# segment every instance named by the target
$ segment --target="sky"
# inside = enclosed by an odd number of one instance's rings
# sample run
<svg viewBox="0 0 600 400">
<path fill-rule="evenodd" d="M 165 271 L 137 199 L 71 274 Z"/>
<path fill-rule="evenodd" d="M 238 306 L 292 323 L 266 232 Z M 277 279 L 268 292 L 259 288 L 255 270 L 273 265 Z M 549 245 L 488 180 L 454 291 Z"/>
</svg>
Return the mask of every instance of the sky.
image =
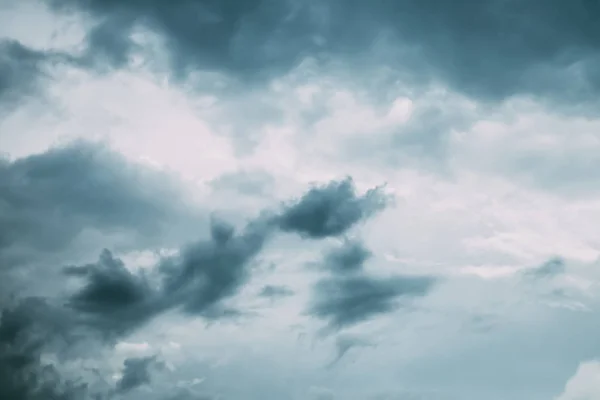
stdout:
<svg viewBox="0 0 600 400">
<path fill-rule="evenodd" d="M 600 4 L 599 0 L 170 0 L 0 0 L 0 398 L 12 400 L 600 400 L 600 168 Z"/>
</svg>

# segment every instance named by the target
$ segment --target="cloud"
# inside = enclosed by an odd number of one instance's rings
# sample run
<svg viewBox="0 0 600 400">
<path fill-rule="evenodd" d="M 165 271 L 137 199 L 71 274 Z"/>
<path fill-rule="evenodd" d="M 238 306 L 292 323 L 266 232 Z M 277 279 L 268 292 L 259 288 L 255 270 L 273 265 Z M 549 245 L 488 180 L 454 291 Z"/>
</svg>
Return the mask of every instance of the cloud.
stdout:
<svg viewBox="0 0 600 400">
<path fill-rule="evenodd" d="M 373 277 L 361 274 L 348 277 L 325 278 L 317 282 L 314 288 L 314 297 L 309 309 L 310 314 L 320 319 L 326 320 L 331 328 L 344 328 L 370 319 L 378 315 L 388 313 L 395 310 L 400 304 L 399 299 L 407 299 L 424 296 L 431 290 L 436 280 L 430 277 L 403 277 L 399 276 L 387 277 Z"/>
<path fill-rule="evenodd" d="M 257 219 L 250 221 L 242 231 L 236 234 L 233 227 L 221 220 L 213 217 L 211 227 L 212 238 L 207 241 L 200 241 L 184 247 L 178 256 L 165 260 L 160 267 L 165 277 L 165 292 L 173 301 L 182 305 L 187 312 L 207 315 L 213 315 L 212 308 L 220 305 L 221 300 L 233 296 L 249 277 L 249 262 L 257 256 L 273 232 L 275 228 L 268 218 L 259 215 Z"/>
<path fill-rule="evenodd" d="M 143 385 L 150 384 L 151 378 L 149 369 L 156 361 L 155 356 L 150 357 L 130 358 L 125 360 L 123 364 L 124 368 L 122 374 L 122 376 L 116 384 L 116 389 L 117 393 L 126 393 Z"/>
<path fill-rule="evenodd" d="M 213 216 L 210 227 L 211 238 L 183 246 L 177 255 L 162 258 L 159 262 L 146 270 L 153 279 L 140 272 L 135 274 L 129 271 L 121 260 L 114 257 L 110 251 L 104 249 L 97 263 L 80 266 L 71 266 L 65 269 L 65 273 L 85 278 L 85 284 L 70 297 L 68 305 L 82 317 L 79 322 L 109 336 L 128 334 L 158 315 L 170 309 L 181 308 L 187 313 L 200 315 L 210 320 L 240 314 L 222 305 L 223 300 L 234 296 L 250 276 L 249 263 L 261 250 L 273 229 L 272 225 L 259 218 L 248 223 L 243 231 L 236 234 L 233 226 Z"/>
<path fill-rule="evenodd" d="M 356 272 L 362 270 L 364 264 L 372 255 L 371 251 L 360 241 L 356 240 L 348 240 L 346 239 L 340 247 L 334 249 L 327 254 L 326 254 L 324 262 L 325 268 L 335 273 L 340 274 Z"/>
<path fill-rule="evenodd" d="M 252 0 L 241 3 L 233 0 L 218 2 L 184 0 L 175 8 L 160 0 L 153 0 L 144 2 L 130 1 L 121 2 L 117 5 L 99 1 L 59 0 L 47 0 L 55 9 L 63 11 L 77 9 L 95 16 L 97 21 L 88 36 L 88 54 L 101 53 L 105 61 L 112 61 L 117 64 L 124 64 L 134 48 L 131 36 L 135 28 L 144 27 L 162 35 L 174 77 L 185 77 L 191 72 L 199 68 L 211 71 L 224 72 L 245 81 L 261 81 L 289 70 L 298 62 L 300 53 L 305 46 L 313 47 L 314 39 L 304 33 L 310 22 L 305 17 L 308 10 L 303 10 L 286 1 L 280 2 Z M 300 15 L 296 15 L 295 11 L 300 11 Z"/>
<path fill-rule="evenodd" d="M 37 312 L 42 304 L 33 300 L 29 300 L 11 308 L 3 308 L 0 317 L 0 398 L 7 399 L 32 400 L 52 399 L 63 400 L 72 400 L 83 399 L 87 392 L 86 385 L 73 381 L 63 379 L 53 365 L 44 363 L 41 357 L 44 350 L 44 345 L 50 341 L 48 335 L 50 331 L 41 328 L 35 317 L 41 315 Z"/>
<path fill-rule="evenodd" d="M 345 335 L 339 335 L 336 339 L 335 343 L 336 347 L 336 356 L 328 366 L 333 366 L 339 362 L 348 352 L 355 348 L 375 347 L 374 343 L 364 338 L 355 336 Z"/>
<path fill-rule="evenodd" d="M 357 195 L 352 179 L 348 178 L 340 181 L 332 181 L 326 185 L 313 187 L 296 202 L 287 206 L 285 210 L 281 213 L 278 220 L 280 228 L 286 232 L 293 232 L 307 238 L 320 239 L 327 237 L 339 236 L 345 233 L 356 224 L 372 216 L 383 209 L 387 205 L 388 199 L 382 193 L 380 188 L 371 189 L 361 196 Z"/>
<path fill-rule="evenodd" d="M 113 257 L 112 253 L 105 249 L 101 254 L 97 263 L 74 267 L 65 268 L 65 274 L 83 276 L 86 282 L 83 287 L 69 298 L 68 306 L 84 317 L 83 322 L 108 335 L 129 333 L 133 329 L 138 327 L 165 308 L 162 298 L 143 275 L 130 272 L 121 260 Z"/>
<path fill-rule="evenodd" d="M 263 171 L 251 171 L 243 170 L 232 173 L 227 173 L 211 181 L 210 185 L 214 190 L 229 191 L 244 196 L 264 196 L 273 190 L 274 179 L 267 173 Z"/>
<path fill-rule="evenodd" d="M 439 82 L 469 95 L 487 100 L 501 100 L 518 94 L 544 96 L 564 105 L 595 101 L 600 87 L 599 75 L 600 47 L 597 42 L 600 8 L 595 1 L 581 0 L 569 2 L 532 0 L 516 1 L 487 0 L 475 4 L 464 0 L 448 3 L 414 1 L 390 2 L 379 0 L 366 3 L 331 0 L 315 3 L 309 2 L 254 0 L 242 2 L 227 0 L 216 3 L 203 0 L 183 0 L 174 8 L 159 0 L 141 2 L 130 0 L 116 4 L 93 0 L 46 0 L 57 10 L 78 10 L 96 18 L 88 38 L 88 54 L 102 54 L 104 59 L 121 66 L 135 48 L 131 33 L 141 27 L 151 30 L 163 39 L 173 75 L 181 78 L 198 69 L 221 72 L 247 83 L 263 82 L 288 72 L 308 56 L 323 63 L 333 60 L 351 61 L 352 65 L 371 66 L 387 65 L 416 83 Z"/>
<path fill-rule="evenodd" d="M 156 244 L 166 240 L 165 232 L 181 232 L 183 227 L 191 225 L 195 219 L 194 213 L 185 199 L 185 190 L 167 176 L 131 163 L 104 146 L 85 142 L 77 142 L 65 146 L 53 148 L 45 152 L 10 161 L 0 160 L 0 258 L 4 260 L 3 267 L 23 264 L 66 249 L 84 232 L 100 232 L 106 235 L 116 234 L 130 238 L 129 245 Z"/>
<path fill-rule="evenodd" d="M 600 397 L 600 363 L 597 361 L 590 361 L 581 363 L 573 377 L 571 377 L 567 383 L 563 393 L 554 399 L 557 400 L 592 400 Z"/>
<path fill-rule="evenodd" d="M 319 238 L 340 234 L 382 207 L 384 202 L 377 188 L 357 197 L 350 179 L 310 190 L 281 214 L 265 211 L 238 230 L 232 225 L 214 215 L 210 218 L 209 237 L 182 246 L 177 254 L 163 257 L 157 264 L 134 273 L 107 249 L 102 251 L 97 262 L 66 267 L 63 271 L 66 275 L 81 279 L 84 284 L 68 297 L 67 305 L 77 326 L 91 328 L 110 338 L 129 333 L 167 310 L 178 309 L 210 319 L 240 314 L 223 303 L 237 294 L 251 274 L 251 263 L 262 250 L 266 242 L 281 229 L 285 231 L 293 230 Z M 117 228 L 128 229 L 139 235 L 157 232 L 169 221 L 181 217 L 170 198 L 177 194 L 176 187 L 155 182 L 153 175 L 147 175 L 104 148 L 84 143 L 79 143 L 3 164 L 1 173 L 8 178 L 0 193 L 12 211 L 0 215 L 6 221 L 1 250 L 8 252 L 14 247 L 49 252 L 61 251 L 86 227 L 110 230 Z M 345 262 L 341 253 L 331 257 L 330 262 L 337 263 Z M 312 218 L 312 222 L 306 226 L 301 216 Z M 349 263 L 358 254 L 349 254 Z M 279 291 L 269 290 L 271 295 Z M 155 243 L 160 243 L 158 234 Z"/>
<path fill-rule="evenodd" d="M 530 270 L 525 271 L 525 276 L 534 279 L 546 279 L 555 277 L 564 273 L 566 269 L 565 263 L 563 259 L 559 258 L 553 258 L 539 266 Z"/>
<path fill-rule="evenodd" d="M 46 60 L 48 55 L 42 52 L 31 49 L 25 46 L 18 41 L 6 39 L 0 39 L 0 100 L 4 104 L 14 103 L 26 96 L 34 93 L 43 75 L 42 65 Z"/>
</svg>

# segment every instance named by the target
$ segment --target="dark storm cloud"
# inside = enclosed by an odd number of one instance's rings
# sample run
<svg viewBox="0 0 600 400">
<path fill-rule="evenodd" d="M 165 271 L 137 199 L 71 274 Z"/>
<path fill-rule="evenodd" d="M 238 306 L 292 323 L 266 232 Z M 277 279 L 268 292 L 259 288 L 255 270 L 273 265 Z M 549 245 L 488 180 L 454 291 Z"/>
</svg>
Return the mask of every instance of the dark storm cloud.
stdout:
<svg viewBox="0 0 600 400">
<path fill-rule="evenodd" d="M 239 234 L 228 222 L 212 217 L 210 229 L 211 237 L 182 247 L 178 255 L 162 259 L 158 264 L 148 270 L 152 278 L 140 273 L 135 274 L 129 271 L 121 260 L 117 259 L 107 250 L 103 250 L 97 263 L 80 266 L 70 266 L 64 270 L 66 274 L 84 278 L 85 284 L 69 298 L 68 306 L 79 314 L 79 322 L 111 338 L 131 332 L 165 311 L 181 308 L 187 313 L 199 315 L 209 320 L 240 315 L 237 311 L 224 306 L 223 301 L 235 295 L 250 276 L 250 262 L 259 253 L 275 227 L 268 219 L 261 216 L 250 222 Z"/>
<path fill-rule="evenodd" d="M 60 365 L 56 365 L 44 360 L 44 355 L 56 353 L 62 332 L 55 329 L 56 321 L 51 321 L 56 315 L 56 310 L 41 299 L 28 298 L 2 308 L 0 312 L 0 398 L 4 400 L 107 400 L 118 398 L 141 386 L 151 384 L 151 370 L 163 366 L 155 357 L 131 358 L 124 361 L 122 375 L 115 385 L 107 387 L 105 377 L 96 370 L 97 376 L 91 378 L 82 371 L 80 376 L 73 376 L 60 369 Z M 104 382 L 103 388 L 93 386 L 94 381 Z M 76 325 L 68 326 L 63 324 L 63 328 L 72 328 Z M 172 388 L 166 392 L 174 392 Z M 159 396 L 152 398 L 163 398 Z"/>
<path fill-rule="evenodd" d="M 309 309 L 310 314 L 320 319 L 326 320 L 331 328 L 342 328 L 368 320 L 378 315 L 394 311 L 400 304 L 399 300 L 424 296 L 431 290 L 436 280 L 430 277 L 409 277 L 397 276 L 385 278 L 374 277 L 361 274 L 348 277 L 331 277 L 320 280 L 314 287 L 314 297 Z"/>
<path fill-rule="evenodd" d="M 40 66 L 41 62 L 46 59 L 46 54 L 27 48 L 17 41 L 2 39 L 0 41 L 0 101 L 14 102 L 23 96 L 29 94 L 35 89 L 42 72 Z"/>
<path fill-rule="evenodd" d="M 123 364 L 124 366 L 122 376 L 116 384 L 116 389 L 117 393 L 125 393 L 144 385 L 150 384 L 151 380 L 150 369 L 156 361 L 156 357 L 152 356 L 151 357 L 131 358 L 125 360 Z"/>
<path fill-rule="evenodd" d="M 356 240 L 345 240 L 341 246 L 330 251 L 325 257 L 324 264 L 325 268 L 335 273 L 342 274 L 356 272 L 362 270 L 364 264 L 372 255 L 371 251 L 360 241 Z"/>
<path fill-rule="evenodd" d="M 155 243 L 167 227 L 172 231 L 179 228 L 189 210 L 181 200 L 183 191 L 164 176 L 129 163 L 124 158 L 102 146 L 78 141 L 65 147 L 54 148 L 42 153 L 11 161 L 0 160 L 0 259 L 4 260 L 3 269 L 9 264 L 34 258 L 39 253 L 50 253 L 64 249 L 85 230 L 94 230 L 106 233 L 129 233 L 145 243 Z"/>
<path fill-rule="evenodd" d="M 335 365 L 350 351 L 355 348 L 373 347 L 376 345 L 371 341 L 361 337 L 345 335 L 339 335 L 336 339 L 335 343 L 336 347 L 336 356 L 329 365 L 330 367 Z"/>
<path fill-rule="evenodd" d="M 355 65 L 387 65 L 421 82 L 441 81 L 460 91 L 490 100 L 503 99 L 515 94 L 547 95 L 562 103 L 595 100 L 600 86 L 600 4 L 597 0 L 487 0 L 477 1 L 411 0 L 389 1 L 330 0 L 316 1 L 272 0 L 181 0 L 177 1 L 155 0 L 104 1 L 100 0 L 46 0 L 58 10 L 79 10 L 95 16 L 97 20 L 89 38 L 90 54 L 101 54 L 119 64 L 131 53 L 132 45 L 129 37 L 134 26 L 145 26 L 163 36 L 174 73 L 180 77 L 199 68 L 225 72 L 247 83 L 265 80 L 289 71 L 308 55 L 323 60 L 340 58 Z"/>
<path fill-rule="evenodd" d="M 323 186 L 313 187 L 296 202 L 288 205 L 279 217 L 279 225 L 283 231 L 297 233 L 303 237 L 317 239 L 342 235 L 359 222 L 368 218 L 385 207 L 388 200 L 379 188 L 372 189 L 362 196 L 357 195 L 353 180 L 349 178 L 339 181 L 333 181 Z"/>
<path fill-rule="evenodd" d="M 41 357 L 44 350 L 44 345 L 51 340 L 48 336 L 53 332 L 41 327 L 38 318 L 40 309 L 45 306 L 38 300 L 30 299 L 12 307 L 3 308 L 0 315 L 0 398 L 10 400 L 44 400 L 48 399 L 65 400 L 75 400 L 88 398 L 86 385 L 63 379 L 53 365 L 43 363 Z"/>
<path fill-rule="evenodd" d="M 131 273 L 121 260 L 114 257 L 109 250 L 104 250 L 101 254 L 97 263 L 76 267 L 69 267 L 64 270 L 66 274 L 85 278 L 85 282 L 82 288 L 71 296 L 67 305 L 76 312 L 81 318 L 78 322 L 89 326 L 111 337 L 111 335 L 121 335 L 132 331 L 166 308 L 163 300 L 156 289 L 152 287 L 144 275 Z"/>
</svg>

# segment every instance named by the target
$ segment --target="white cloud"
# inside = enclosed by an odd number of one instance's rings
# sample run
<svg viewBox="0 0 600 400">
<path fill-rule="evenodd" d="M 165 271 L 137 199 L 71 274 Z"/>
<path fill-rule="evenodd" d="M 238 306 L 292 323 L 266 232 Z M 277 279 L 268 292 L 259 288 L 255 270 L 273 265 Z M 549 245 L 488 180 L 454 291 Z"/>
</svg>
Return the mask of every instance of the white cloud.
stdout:
<svg viewBox="0 0 600 400">
<path fill-rule="evenodd" d="M 554 400 L 595 400 L 600 398 L 600 362 L 596 361 L 588 361 L 586 362 L 582 362 L 575 373 L 569 380 L 566 385 L 563 393 Z"/>
</svg>

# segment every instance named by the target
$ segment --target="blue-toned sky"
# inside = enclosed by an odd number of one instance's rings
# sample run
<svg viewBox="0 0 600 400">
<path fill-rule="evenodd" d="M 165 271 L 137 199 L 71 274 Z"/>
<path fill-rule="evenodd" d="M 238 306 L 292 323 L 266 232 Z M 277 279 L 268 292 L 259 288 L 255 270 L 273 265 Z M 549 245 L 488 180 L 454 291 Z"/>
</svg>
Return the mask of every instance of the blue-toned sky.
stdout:
<svg viewBox="0 0 600 400">
<path fill-rule="evenodd" d="M 589 0 L 0 0 L 0 399 L 19 400 L 600 400 L 600 1 Z"/>
</svg>

